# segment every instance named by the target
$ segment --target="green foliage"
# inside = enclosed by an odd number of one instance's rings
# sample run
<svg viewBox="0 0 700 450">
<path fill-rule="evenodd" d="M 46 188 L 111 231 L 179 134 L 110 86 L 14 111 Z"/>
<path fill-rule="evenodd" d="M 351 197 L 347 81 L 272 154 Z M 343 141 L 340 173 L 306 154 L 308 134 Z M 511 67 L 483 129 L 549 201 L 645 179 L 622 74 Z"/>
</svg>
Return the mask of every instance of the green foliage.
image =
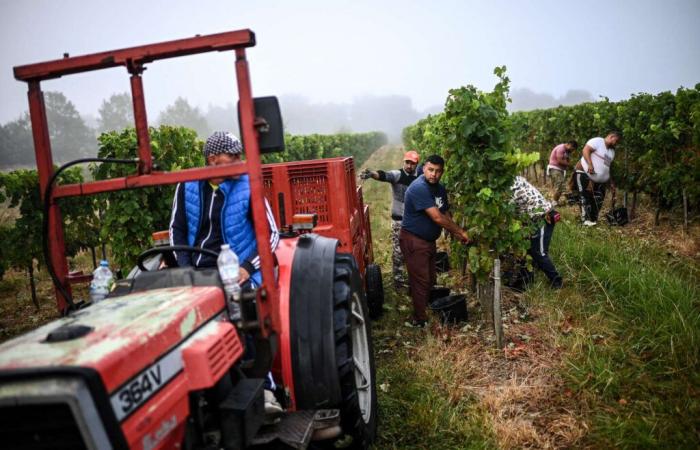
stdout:
<svg viewBox="0 0 700 450">
<path fill-rule="evenodd" d="M 454 252 L 468 257 L 470 269 L 481 280 L 485 280 L 492 269 L 494 257 L 508 253 L 523 256 L 527 248 L 529 227 L 523 227 L 512 203 L 510 188 L 516 175 L 525 167 L 537 160 L 537 154 L 526 154 L 511 145 L 509 139 L 510 130 L 506 106 L 508 99 L 509 80 L 505 75 L 505 67 L 497 67 L 494 72 L 500 80 L 492 92 L 482 92 L 471 86 L 450 90 L 443 113 L 431 116 L 404 130 L 404 140 L 406 148 L 414 148 L 424 156 L 435 153 L 444 157 L 446 162 L 446 172 L 442 180 L 450 193 L 453 217 L 457 223 L 467 227 L 470 237 L 474 242 L 466 255 L 464 247 L 454 243 Z"/>
<path fill-rule="evenodd" d="M 2 254 L 3 264 L 7 267 L 26 269 L 36 261 L 41 265 L 44 261 L 42 251 L 42 232 L 43 204 L 40 193 L 38 175 L 35 170 L 21 169 L 0 175 L 0 204 L 8 200 L 8 207 L 18 209 L 19 217 L 11 224 L 5 225 L 2 230 L 2 242 L 12 244 L 3 246 Z M 65 201 L 59 203 L 65 224 L 66 241 L 73 243 L 67 247 L 68 256 L 72 256 L 82 247 L 95 243 L 94 239 L 87 236 L 95 236 L 94 228 L 90 228 L 95 222 L 89 217 L 92 210 L 89 200 L 78 198 Z M 63 172 L 57 181 L 62 184 L 79 182 L 83 180 L 80 168 L 72 168 Z"/>
<path fill-rule="evenodd" d="M 6 245 L 0 245 L 0 280 L 2 280 L 6 271 L 11 267 L 10 254 L 13 247 L 9 245 L 5 244 Z M 3 223 L 0 226 L 0 242 L 6 243 L 11 242 L 12 237 L 11 232 L 12 228 L 8 225 Z"/>
<path fill-rule="evenodd" d="M 610 130 L 620 130 L 623 134 L 612 169 L 613 177 L 618 187 L 630 191 L 648 193 L 656 199 L 660 207 L 669 208 L 680 204 L 684 188 L 692 205 L 700 205 L 700 84 L 692 88 L 679 88 L 675 94 L 666 91 L 656 95 L 640 93 L 626 100 L 614 103 L 607 100 L 567 107 L 514 113 L 510 118 L 513 131 L 514 145 L 541 153 L 542 161 L 547 161 L 551 150 L 557 144 L 575 138 L 580 144 L 579 155 L 585 141 L 596 136 L 603 136 Z"/>
<path fill-rule="evenodd" d="M 386 134 L 379 132 L 370 132 L 366 133 L 342 133 L 330 135 L 313 134 L 309 135 L 285 135 L 285 152 L 277 156 L 282 161 L 293 161 L 346 156 L 353 156 L 356 167 L 360 167 L 372 153 L 387 142 Z"/>
<path fill-rule="evenodd" d="M 100 236 L 110 243 L 114 262 L 116 267 L 130 267 L 138 254 L 151 245 L 150 237 L 152 232 L 167 229 L 169 224 L 174 186 L 159 186 L 140 190 L 115 192 L 101 197 L 100 206 L 104 212 Z M 286 152 L 279 154 L 265 155 L 264 162 L 277 162 L 331 157 L 351 154 L 363 161 L 375 150 L 386 142 L 386 137 L 381 133 L 356 134 L 295 136 L 287 135 L 286 140 Z M 159 170 L 170 171 L 205 165 L 202 150 L 203 143 L 191 129 L 162 126 L 157 129 L 151 127 L 150 132 L 154 160 Z M 135 158 L 137 154 L 137 144 L 135 132 L 132 128 L 119 132 L 103 133 L 99 139 L 100 145 L 99 156 L 114 158 Z M 96 180 L 129 175 L 133 173 L 133 165 L 103 164 L 92 171 Z"/>
<path fill-rule="evenodd" d="M 42 213 L 37 171 L 23 169 L 0 175 L 0 203 L 9 199 L 9 208 L 18 208 L 20 215 L 11 228 L 6 230 L 8 242 L 13 244 L 5 251 L 9 267 L 25 269 L 32 264 L 33 259 L 41 260 L 41 239 Z"/>
<path fill-rule="evenodd" d="M 151 247 L 151 236 L 153 232 L 167 229 L 170 218 L 174 186 L 157 186 L 143 189 L 114 192 L 99 196 L 97 202 L 103 213 L 100 235 L 102 239 L 110 244 L 115 267 L 129 268 L 133 265 L 137 256 L 144 250 Z M 154 162 L 159 170 L 170 171 L 200 166 L 204 165 L 202 150 L 202 142 L 198 140 L 195 131 L 180 127 L 161 126 L 149 129 Z M 136 158 L 138 153 L 136 133 L 132 127 L 121 132 L 110 132 L 102 134 L 99 139 L 99 156 L 103 158 Z M 133 175 L 134 165 L 104 163 L 92 169 L 93 177 L 98 180 Z"/>
<path fill-rule="evenodd" d="M 97 246 L 101 241 L 109 244 L 112 252 L 113 266 L 127 268 L 132 266 L 137 255 L 151 246 L 151 232 L 167 229 L 169 224 L 174 186 L 160 186 L 135 190 L 114 192 L 93 197 L 68 198 L 58 201 L 63 214 L 68 255 L 74 255 L 79 249 Z M 3 252 L 3 262 L 8 261 L 11 267 L 26 267 L 34 259 L 41 260 L 41 222 L 43 206 L 40 201 L 37 172 L 33 170 L 21 170 L 0 176 L 0 202 L 10 198 L 10 207 L 19 209 L 20 217 L 12 228 L 0 230 L 5 242 L 18 242 Z M 287 152 L 265 156 L 266 162 L 275 162 L 351 155 L 362 162 L 375 150 L 387 141 L 383 133 L 287 136 Z M 157 170 L 170 171 L 203 166 L 202 143 L 193 129 L 164 126 L 149 129 L 154 161 Z M 138 153 L 136 134 L 133 128 L 103 133 L 99 138 L 99 157 L 125 159 L 136 158 Z M 99 180 L 134 175 L 134 165 L 104 163 L 90 168 L 93 178 Z M 66 171 L 59 180 L 59 184 L 82 182 L 81 168 L 73 168 Z"/>
</svg>

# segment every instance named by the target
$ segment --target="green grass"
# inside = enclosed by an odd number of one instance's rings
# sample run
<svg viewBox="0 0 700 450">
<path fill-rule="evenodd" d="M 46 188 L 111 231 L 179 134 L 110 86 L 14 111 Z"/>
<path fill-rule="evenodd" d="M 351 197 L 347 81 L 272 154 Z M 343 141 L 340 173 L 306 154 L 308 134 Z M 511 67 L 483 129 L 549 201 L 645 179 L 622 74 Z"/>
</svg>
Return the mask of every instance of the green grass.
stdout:
<svg viewBox="0 0 700 450">
<path fill-rule="evenodd" d="M 497 448 L 489 434 L 484 411 L 480 410 L 478 404 L 468 398 L 454 402 L 450 402 L 448 393 L 439 388 L 442 377 L 437 366 L 432 374 L 418 369 L 407 352 L 401 352 L 391 358 L 383 358 L 378 373 L 379 382 L 389 384 L 387 394 L 381 393 L 379 399 L 381 406 L 380 438 L 377 444 L 377 448 L 415 448 L 438 449 L 475 448 Z"/>
<path fill-rule="evenodd" d="M 552 257 L 567 283 L 562 291 L 552 291 L 539 281 L 521 300 L 539 315 L 534 323 L 542 332 L 547 346 L 558 350 L 561 360 L 556 370 L 570 396 L 568 405 L 585 425 L 583 436 L 574 442 L 576 448 L 700 448 L 700 289 L 698 262 L 666 252 L 659 244 L 626 235 L 625 228 L 615 229 L 604 226 L 591 230 L 576 226 L 573 211 L 565 211 L 565 220 L 557 226 L 551 248 Z M 507 447 L 494 430 L 492 412 L 472 395 L 456 395 L 465 376 L 455 369 L 429 333 L 403 328 L 402 319 L 411 310 L 407 296 L 394 293 L 390 285 L 389 205 L 391 189 L 386 184 L 369 181 L 364 183 L 364 200 L 371 205 L 375 257 L 383 268 L 388 311 L 373 327 L 377 359 L 380 412 L 380 424 L 377 448 L 490 448 Z M 375 154 L 364 166 L 374 169 L 399 168 L 401 152 L 398 148 L 389 148 Z M 563 323 L 572 325 L 563 331 Z"/>
<path fill-rule="evenodd" d="M 697 275 L 697 267 L 692 261 L 671 256 L 658 247 L 605 229 L 592 231 L 570 224 L 564 224 L 557 229 L 552 246 L 576 296 L 570 295 L 563 307 L 582 328 L 568 343 L 571 347 L 566 375 L 590 410 L 592 427 L 587 439 L 593 447 L 654 448 L 700 448 L 700 292 Z M 543 296 L 541 300 L 551 308 L 557 306 Z"/>
<path fill-rule="evenodd" d="M 430 349 L 439 345 L 426 331 L 404 328 L 402 319 L 409 312 L 408 301 L 405 296 L 396 294 L 387 288 L 387 313 L 374 327 L 375 352 L 377 356 L 377 380 L 380 410 L 380 430 L 376 448 L 383 449 L 476 449 L 497 448 L 486 414 L 482 406 L 471 398 L 451 395 L 450 387 L 459 383 L 456 379 L 459 375 L 450 365 L 450 361 L 444 358 L 432 358 Z"/>
</svg>

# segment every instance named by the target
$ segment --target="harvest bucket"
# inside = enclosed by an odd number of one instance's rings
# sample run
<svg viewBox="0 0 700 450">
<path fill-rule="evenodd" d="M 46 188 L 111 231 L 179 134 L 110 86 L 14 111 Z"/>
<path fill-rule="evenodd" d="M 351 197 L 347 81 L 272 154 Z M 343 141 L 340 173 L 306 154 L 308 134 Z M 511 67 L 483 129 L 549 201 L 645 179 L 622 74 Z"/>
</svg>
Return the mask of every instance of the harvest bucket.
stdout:
<svg viewBox="0 0 700 450">
<path fill-rule="evenodd" d="M 464 293 L 441 298 L 431 303 L 430 309 L 440 315 L 443 324 L 456 324 L 467 319 L 467 311 L 465 297 Z"/>
<path fill-rule="evenodd" d="M 436 253 L 435 261 L 436 271 L 439 273 L 444 273 L 448 272 L 450 268 L 449 261 L 449 256 L 447 252 L 442 251 Z"/>
<path fill-rule="evenodd" d="M 451 288 L 447 287 L 436 286 L 431 288 L 429 300 L 431 304 L 435 301 L 442 298 L 449 296 L 451 292 Z"/>
</svg>

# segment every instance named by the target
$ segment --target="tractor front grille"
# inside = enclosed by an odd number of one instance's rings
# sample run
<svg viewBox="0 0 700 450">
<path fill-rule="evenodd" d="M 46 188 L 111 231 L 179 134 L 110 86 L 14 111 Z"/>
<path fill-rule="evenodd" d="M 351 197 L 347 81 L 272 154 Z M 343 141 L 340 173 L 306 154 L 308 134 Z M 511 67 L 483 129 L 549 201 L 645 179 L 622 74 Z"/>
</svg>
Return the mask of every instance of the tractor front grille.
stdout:
<svg viewBox="0 0 700 450">
<path fill-rule="evenodd" d="M 4 406 L 0 407 L 0 440 L 3 448 L 20 450 L 27 449 L 83 449 L 87 448 L 75 418 L 69 405 L 65 403 L 50 403 L 48 404 L 39 404 Z"/>
<path fill-rule="evenodd" d="M 42 377 L 40 370 L 27 379 L 0 373 L 0 390 L 0 449 L 109 449 L 113 448 L 91 393 L 85 381 L 81 376 L 55 375 L 48 373 Z"/>
</svg>

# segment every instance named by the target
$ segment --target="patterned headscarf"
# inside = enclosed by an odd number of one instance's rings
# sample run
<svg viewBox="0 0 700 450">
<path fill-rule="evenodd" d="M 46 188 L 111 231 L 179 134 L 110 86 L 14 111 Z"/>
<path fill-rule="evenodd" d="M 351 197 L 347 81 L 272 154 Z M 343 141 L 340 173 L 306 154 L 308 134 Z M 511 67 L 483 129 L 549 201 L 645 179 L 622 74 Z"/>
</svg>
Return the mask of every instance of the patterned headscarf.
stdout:
<svg viewBox="0 0 700 450">
<path fill-rule="evenodd" d="M 203 151 L 205 159 L 212 155 L 216 155 L 224 153 L 235 155 L 241 154 L 243 150 L 242 145 L 238 138 L 231 133 L 222 131 L 216 131 L 206 141 Z"/>
</svg>

